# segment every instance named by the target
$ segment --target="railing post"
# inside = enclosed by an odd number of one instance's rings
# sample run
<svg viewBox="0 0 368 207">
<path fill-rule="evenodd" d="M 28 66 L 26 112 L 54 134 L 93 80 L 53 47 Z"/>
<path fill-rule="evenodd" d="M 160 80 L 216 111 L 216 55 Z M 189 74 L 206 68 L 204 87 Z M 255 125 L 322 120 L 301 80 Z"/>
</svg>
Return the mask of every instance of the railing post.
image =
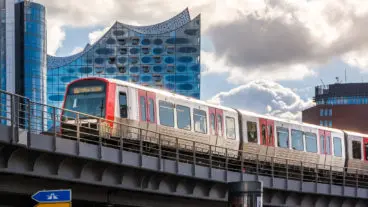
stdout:
<svg viewBox="0 0 368 207">
<path fill-rule="evenodd" d="M 343 168 L 343 187 L 347 186 L 346 185 L 346 168 Z"/>
<path fill-rule="evenodd" d="M 332 169 L 332 165 L 330 165 L 329 173 L 330 183 L 329 181 L 330 185 L 330 188 L 333 183 L 333 180 L 332 171 L 333 173 Z"/>
<path fill-rule="evenodd" d="M 120 136 L 120 144 L 119 148 L 120 147 L 119 155 L 120 161 L 119 159 L 120 163 L 123 163 L 123 152 L 124 142 L 123 135 L 124 137 L 123 125 L 124 124 L 120 123 L 120 133 L 121 131 Z"/>
<path fill-rule="evenodd" d="M 212 145 L 209 145 L 209 178 L 212 178 Z"/>
<path fill-rule="evenodd" d="M 258 180 L 259 170 L 259 154 L 256 154 L 256 172 L 257 178 Z"/>
<path fill-rule="evenodd" d="M 315 173 L 316 171 L 315 180 L 316 185 L 318 182 L 318 176 L 319 178 L 318 173 L 319 175 L 318 170 L 319 172 L 318 164 L 316 164 L 315 171 L 316 169 Z"/>
<path fill-rule="evenodd" d="M 241 175 L 241 181 L 245 180 L 244 179 L 244 172 L 245 174 L 244 167 L 244 157 L 243 152 L 244 154 L 243 150 L 240 151 L 240 155 L 241 169 L 240 173 Z"/>
<path fill-rule="evenodd" d="M 76 122 L 76 129 L 77 141 L 76 150 L 78 156 L 80 153 L 80 128 L 79 117 L 79 113 L 76 113 L 76 119 L 75 124 Z"/>
<path fill-rule="evenodd" d="M 300 161 L 300 191 L 302 192 L 303 185 L 304 173 L 303 163 L 304 162 Z"/>
<path fill-rule="evenodd" d="M 226 183 L 228 179 L 228 169 L 229 171 L 228 164 L 228 150 L 229 149 L 225 148 L 225 158 L 226 156 L 225 165 L 225 179 Z"/>
<path fill-rule="evenodd" d="M 274 158 L 276 158 L 272 156 L 271 159 L 271 180 L 272 182 L 271 183 L 272 188 L 274 184 Z"/>
<path fill-rule="evenodd" d="M 356 192 L 359 186 L 359 169 L 356 169 Z"/>
<path fill-rule="evenodd" d="M 177 137 L 176 138 L 176 173 L 180 172 L 179 171 L 179 141 Z"/>
<path fill-rule="evenodd" d="M 195 172 L 196 162 L 196 143 L 197 142 L 193 141 L 193 151 L 192 149 L 193 155 L 193 164 L 192 171 L 192 175 L 195 176 Z"/>
<path fill-rule="evenodd" d="M 31 124 L 31 102 L 28 98 L 27 110 L 25 111 L 28 111 L 27 117 L 28 123 L 28 127 L 27 125 L 28 130 L 27 135 L 27 147 L 30 147 L 31 145 L 31 129 L 32 131 Z M 36 121 L 35 123 L 37 123 Z"/>
<path fill-rule="evenodd" d="M 15 130 L 15 100 L 14 95 L 10 95 L 11 109 L 10 114 L 11 112 L 11 126 L 12 132 L 11 137 L 12 135 L 11 139 L 11 143 L 16 143 L 18 141 L 16 137 L 14 136 L 16 135 Z"/>
<path fill-rule="evenodd" d="M 44 130 L 44 119 L 45 121 L 44 116 L 44 110 L 45 106 L 43 105 L 41 105 L 41 132 L 45 131 Z"/>
<path fill-rule="evenodd" d="M 158 163 L 158 168 L 161 172 L 162 168 L 162 150 L 161 139 L 161 135 L 159 132 L 158 137 L 158 158 L 159 156 Z"/>
<path fill-rule="evenodd" d="M 53 128 L 53 150 L 56 151 L 56 132 L 57 134 L 56 126 L 56 108 L 54 107 L 51 108 L 53 109 L 52 112 Z M 60 127 L 62 131 L 61 125 L 62 125 L 60 122 Z"/>
<path fill-rule="evenodd" d="M 139 129 L 139 134 L 140 150 L 139 149 L 140 157 L 140 161 L 139 159 L 140 163 L 139 162 L 140 166 L 141 168 L 143 164 L 143 137 L 142 133 L 143 134 L 142 130 L 144 129 L 140 128 Z"/>
</svg>

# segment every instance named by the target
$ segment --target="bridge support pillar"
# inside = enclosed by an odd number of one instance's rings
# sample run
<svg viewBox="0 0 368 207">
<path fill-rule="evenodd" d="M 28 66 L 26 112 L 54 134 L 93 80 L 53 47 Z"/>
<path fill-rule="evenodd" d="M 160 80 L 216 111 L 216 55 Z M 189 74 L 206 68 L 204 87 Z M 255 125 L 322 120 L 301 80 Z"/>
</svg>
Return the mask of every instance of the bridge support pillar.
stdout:
<svg viewBox="0 0 368 207">
<path fill-rule="evenodd" d="M 234 182 L 228 183 L 229 186 L 228 207 L 262 207 L 263 205 L 263 183 L 260 181 L 243 181 L 241 182 Z"/>
</svg>

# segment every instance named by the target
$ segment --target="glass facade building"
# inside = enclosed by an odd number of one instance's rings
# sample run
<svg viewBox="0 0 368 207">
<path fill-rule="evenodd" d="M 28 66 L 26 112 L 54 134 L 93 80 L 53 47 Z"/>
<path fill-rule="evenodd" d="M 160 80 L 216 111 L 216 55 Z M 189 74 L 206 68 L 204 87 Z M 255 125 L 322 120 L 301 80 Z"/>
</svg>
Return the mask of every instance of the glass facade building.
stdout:
<svg viewBox="0 0 368 207">
<path fill-rule="evenodd" d="M 67 84 L 76 79 L 86 77 L 102 77 L 118 79 L 167 90 L 190 97 L 200 99 L 200 15 L 191 20 L 188 9 L 185 10 L 168 20 L 158 24 L 147 26 L 134 26 L 116 22 L 97 42 L 92 45 L 87 45 L 82 52 L 68 57 L 61 57 L 47 56 L 47 103 L 56 106 L 61 107 L 66 87 Z"/>
<path fill-rule="evenodd" d="M 0 88 L 4 90 L 24 96 L 35 102 L 46 103 L 46 74 L 47 70 L 46 63 L 46 49 L 45 8 L 43 5 L 29 1 L 11 0 L 0 0 Z M 32 113 L 40 113 L 41 108 L 36 109 L 34 108 Z M 0 104 L 5 105 L 6 100 L 2 99 Z"/>
</svg>

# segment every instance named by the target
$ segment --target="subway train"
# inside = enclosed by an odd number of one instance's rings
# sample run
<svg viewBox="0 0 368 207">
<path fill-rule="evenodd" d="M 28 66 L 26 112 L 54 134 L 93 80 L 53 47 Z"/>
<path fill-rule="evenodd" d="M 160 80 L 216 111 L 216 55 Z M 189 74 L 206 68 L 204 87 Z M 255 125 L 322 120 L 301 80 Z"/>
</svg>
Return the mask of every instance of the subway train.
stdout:
<svg viewBox="0 0 368 207">
<path fill-rule="evenodd" d="M 293 121 L 281 119 L 223 106 L 211 104 L 203 101 L 172 93 L 166 90 L 147 87 L 129 82 L 113 79 L 91 77 L 79 79 L 68 84 L 65 94 L 62 115 L 62 133 L 67 133 L 67 128 L 75 127 L 76 117 L 74 111 L 111 121 L 110 123 L 98 122 L 98 119 L 80 115 L 78 119 L 82 125 L 96 128 L 100 137 L 102 130 L 111 139 L 118 137 L 122 137 L 133 140 L 139 136 L 139 129 L 146 129 L 144 142 L 157 143 L 157 137 L 160 133 L 161 144 L 167 147 L 178 146 L 184 150 L 199 150 L 203 153 L 209 152 L 219 157 L 230 156 L 236 159 L 243 159 L 249 160 L 260 159 L 266 162 L 272 157 L 274 162 L 284 165 L 287 159 L 290 165 L 303 165 L 308 168 L 315 168 L 329 170 L 332 165 L 334 171 L 343 171 L 344 167 L 353 171 L 357 169 L 368 170 L 368 153 L 368 135 L 364 134 Z M 241 158 L 238 151 L 243 151 Z M 196 146 L 192 146 L 194 141 L 196 142 Z"/>
</svg>

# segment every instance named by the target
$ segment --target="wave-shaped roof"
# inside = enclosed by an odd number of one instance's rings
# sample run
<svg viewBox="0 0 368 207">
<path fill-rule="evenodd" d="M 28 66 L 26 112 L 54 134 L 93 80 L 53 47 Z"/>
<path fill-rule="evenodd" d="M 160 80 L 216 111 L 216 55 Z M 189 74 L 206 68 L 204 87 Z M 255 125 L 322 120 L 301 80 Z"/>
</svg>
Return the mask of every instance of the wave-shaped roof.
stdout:
<svg viewBox="0 0 368 207">
<path fill-rule="evenodd" d="M 115 23 L 106 34 L 113 28 L 115 24 L 119 24 L 131 30 L 141 34 L 152 35 L 156 35 L 170 32 L 178 29 L 191 21 L 189 12 L 188 7 L 181 12 L 175 16 L 163 22 L 157 24 L 145 26 L 140 26 L 130 25 L 118 22 Z M 56 68 L 71 62 L 81 56 L 90 49 L 94 45 L 87 44 L 83 51 L 73 55 L 64 57 L 59 57 L 47 55 L 47 62 L 48 68 Z M 93 44 L 97 44 L 99 41 L 97 41 Z"/>
</svg>

